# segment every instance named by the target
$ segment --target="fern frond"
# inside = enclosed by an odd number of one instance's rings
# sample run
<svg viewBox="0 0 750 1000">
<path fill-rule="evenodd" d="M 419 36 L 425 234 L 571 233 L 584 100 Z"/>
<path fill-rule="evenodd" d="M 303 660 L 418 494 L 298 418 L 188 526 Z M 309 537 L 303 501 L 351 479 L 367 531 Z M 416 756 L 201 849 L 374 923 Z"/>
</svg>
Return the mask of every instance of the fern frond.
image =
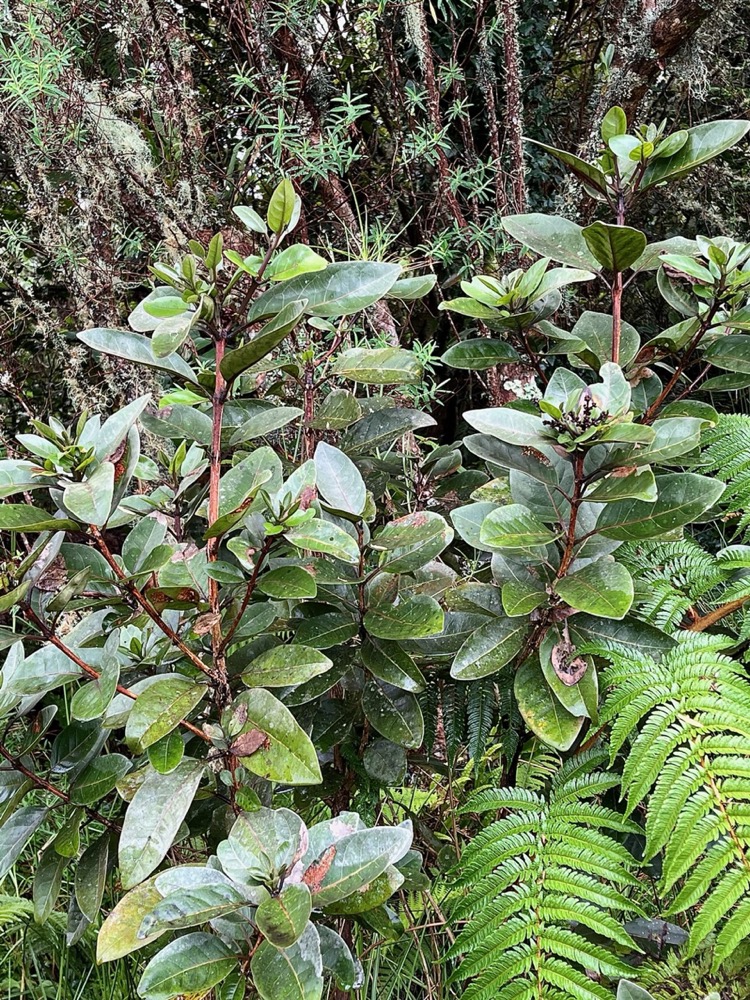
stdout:
<svg viewBox="0 0 750 1000">
<path fill-rule="evenodd" d="M 633 717 L 631 702 L 650 703 L 656 690 L 662 698 L 641 717 L 623 769 L 622 786 L 629 812 L 644 803 L 646 808 L 646 859 L 663 852 L 661 883 L 665 893 L 681 879 L 685 880 L 671 907 L 672 913 L 699 906 L 691 927 L 686 953 L 691 955 L 712 932 L 721 943 L 714 958 L 714 967 L 728 956 L 728 950 L 750 935 L 750 922 L 734 918 L 744 912 L 750 896 L 750 688 L 743 666 L 722 653 L 727 637 L 688 633 L 657 662 L 648 660 L 648 669 L 631 671 L 632 649 L 607 654 L 614 667 L 603 672 L 602 685 L 612 689 L 602 709 L 602 718 L 613 723 L 620 739 Z"/>
<path fill-rule="evenodd" d="M 705 432 L 704 440 L 706 447 L 702 455 L 702 471 L 714 475 L 727 485 L 720 501 L 720 507 L 725 513 L 726 520 L 734 524 L 738 535 L 744 537 L 750 524 L 750 417 L 740 414 L 722 414 L 717 424 Z"/>
<path fill-rule="evenodd" d="M 445 958 L 462 958 L 450 981 L 473 979 L 463 995 L 465 1000 L 527 997 L 534 1000 L 612 1000 L 610 988 L 587 977 L 586 971 L 605 977 L 633 976 L 632 968 L 613 949 L 639 950 L 623 926 L 624 916 L 644 912 L 626 894 L 637 883 L 632 855 L 607 830 L 641 832 L 638 826 L 595 800 L 614 785 L 612 776 L 598 769 L 608 758 L 604 750 L 578 754 L 560 767 L 546 796 L 524 788 L 482 790 L 470 798 L 462 812 L 500 810 L 502 815 L 468 842 L 452 878 L 455 888 L 470 887 L 466 896 L 456 891 L 450 910 L 452 919 L 469 918 Z M 588 931 L 608 945 L 587 940 Z"/>
<path fill-rule="evenodd" d="M 708 552 L 693 539 L 688 537 L 670 542 L 646 540 L 623 545 L 618 551 L 618 560 L 623 562 L 633 574 L 635 589 L 635 613 L 640 619 L 658 627 L 669 634 L 675 633 L 692 611 L 701 613 L 712 604 L 720 587 L 730 577 L 731 567 L 720 562 L 714 554 Z"/>
<path fill-rule="evenodd" d="M 488 678 L 483 678 L 469 684 L 466 697 L 466 717 L 467 743 L 469 754 L 474 762 L 475 771 L 478 770 L 481 759 L 485 752 L 488 738 L 497 717 L 497 702 L 494 682 Z"/>
</svg>

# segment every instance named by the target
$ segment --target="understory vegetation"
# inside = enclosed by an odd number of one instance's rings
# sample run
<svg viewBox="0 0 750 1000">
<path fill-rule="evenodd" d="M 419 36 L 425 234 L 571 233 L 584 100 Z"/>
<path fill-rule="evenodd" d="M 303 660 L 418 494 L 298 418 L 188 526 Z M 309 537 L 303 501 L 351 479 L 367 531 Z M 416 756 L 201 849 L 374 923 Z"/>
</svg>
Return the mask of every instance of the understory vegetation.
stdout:
<svg viewBox="0 0 750 1000">
<path fill-rule="evenodd" d="M 0 25 L 2 327 L 0 503 L 0 919 L 5 945 L 0 986 L 7 1000 L 172 1000 L 739 1000 L 750 995 L 750 518 L 750 246 L 744 230 L 748 122 L 735 102 L 745 72 L 701 6 L 660 0 L 647 15 L 627 3 L 589 23 L 583 5 L 358 5 L 287 4 L 79 7 L 12 1 Z M 723 74 L 684 104 L 680 81 L 711 55 Z"/>
</svg>

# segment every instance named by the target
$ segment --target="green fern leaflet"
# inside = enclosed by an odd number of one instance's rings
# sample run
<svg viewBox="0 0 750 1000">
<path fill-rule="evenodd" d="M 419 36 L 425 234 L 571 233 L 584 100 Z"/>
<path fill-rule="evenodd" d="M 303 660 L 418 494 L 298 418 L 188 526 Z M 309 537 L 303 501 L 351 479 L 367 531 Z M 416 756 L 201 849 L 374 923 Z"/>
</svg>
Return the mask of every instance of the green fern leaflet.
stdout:
<svg viewBox="0 0 750 1000">
<path fill-rule="evenodd" d="M 603 708 L 602 720 L 612 722 L 611 749 L 612 760 L 637 728 L 623 768 L 622 785 L 629 813 L 646 800 L 646 861 L 663 851 L 662 892 L 680 887 L 667 912 L 676 915 L 701 904 L 691 925 L 687 953 L 692 955 L 711 933 L 715 933 L 713 968 L 717 968 L 750 933 L 750 688 L 744 667 L 719 651 L 732 641 L 723 636 L 685 635 L 679 645 L 665 654 L 658 663 L 643 654 L 611 650 L 606 654 L 614 664 L 603 675 L 603 684 L 612 690 Z"/>
<path fill-rule="evenodd" d="M 609 1000 L 614 995 L 601 978 L 633 977 L 633 968 L 620 958 L 612 946 L 631 951 L 639 950 L 621 924 L 622 915 L 642 912 L 626 894 L 636 883 L 631 855 L 609 832 L 640 833 L 638 825 L 595 801 L 618 783 L 618 777 L 596 770 L 607 758 L 604 752 L 589 752 L 567 761 L 553 779 L 548 797 L 524 788 L 485 789 L 472 796 L 461 809 L 462 813 L 502 812 L 502 816 L 469 841 L 454 874 L 455 888 L 468 890 L 457 894 L 450 913 L 454 921 L 468 920 L 446 957 L 462 959 L 451 980 L 473 980 L 462 996 L 467 1000 Z"/>
</svg>

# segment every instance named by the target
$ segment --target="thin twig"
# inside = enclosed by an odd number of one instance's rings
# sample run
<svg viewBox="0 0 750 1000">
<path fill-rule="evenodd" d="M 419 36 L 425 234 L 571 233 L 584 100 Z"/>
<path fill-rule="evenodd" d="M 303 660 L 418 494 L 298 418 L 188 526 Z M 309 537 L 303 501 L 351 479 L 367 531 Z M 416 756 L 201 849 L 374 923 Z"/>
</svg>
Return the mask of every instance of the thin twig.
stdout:
<svg viewBox="0 0 750 1000">
<path fill-rule="evenodd" d="M 101 532 L 97 527 L 92 526 L 91 531 L 100 551 L 110 567 L 128 592 L 160 629 L 198 670 L 210 677 L 214 676 L 213 672 L 194 651 L 190 649 L 174 630 L 166 623 L 158 612 L 145 597 L 134 583 L 128 578 L 111 553 Z"/>
<path fill-rule="evenodd" d="M 0 754 L 13 768 L 33 782 L 40 788 L 54 795 L 67 804 L 71 803 L 71 797 L 53 784 L 35 773 L 21 763 L 4 745 L 0 742 Z M 120 832 L 121 827 L 97 811 L 87 806 L 80 806 L 76 803 L 72 803 L 80 808 L 84 808 L 89 815 L 110 829 Z"/>
</svg>

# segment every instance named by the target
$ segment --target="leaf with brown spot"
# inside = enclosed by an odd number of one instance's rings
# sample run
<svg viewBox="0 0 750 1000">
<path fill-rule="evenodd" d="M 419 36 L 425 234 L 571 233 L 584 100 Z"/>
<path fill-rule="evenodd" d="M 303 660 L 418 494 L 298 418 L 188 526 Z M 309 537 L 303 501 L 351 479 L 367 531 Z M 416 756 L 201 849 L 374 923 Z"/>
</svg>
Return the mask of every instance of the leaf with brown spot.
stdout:
<svg viewBox="0 0 750 1000">
<path fill-rule="evenodd" d="M 240 734 L 230 746 L 230 751 L 234 756 L 241 757 L 248 757 L 262 748 L 267 749 L 270 744 L 267 734 L 260 730 L 256 729 L 252 729 L 247 732 Z"/>
<path fill-rule="evenodd" d="M 312 893 L 318 892 L 326 875 L 327 874 L 336 855 L 336 845 L 330 845 L 318 860 L 313 862 L 305 871 L 302 876 L 302 880 L 310 889 Z"/>
</svg>

